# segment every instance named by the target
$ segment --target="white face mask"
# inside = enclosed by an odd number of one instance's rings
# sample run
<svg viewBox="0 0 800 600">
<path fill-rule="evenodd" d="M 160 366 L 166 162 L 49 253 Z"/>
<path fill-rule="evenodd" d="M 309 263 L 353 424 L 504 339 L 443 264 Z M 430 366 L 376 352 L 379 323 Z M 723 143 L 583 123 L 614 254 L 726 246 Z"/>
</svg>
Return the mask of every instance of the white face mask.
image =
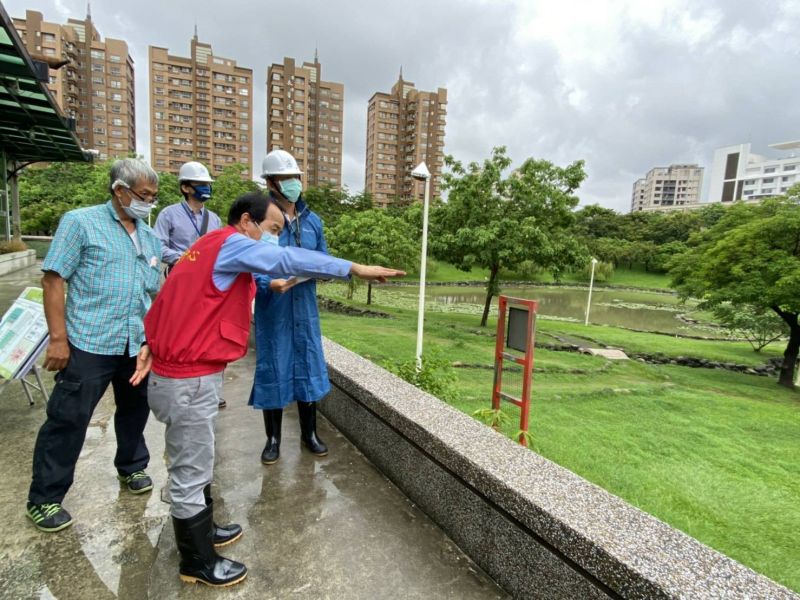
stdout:
<svg viewBox="0 0 800 600">
<path fill-rule="evenodd" d="M 134 197 L 128 207 L 123 207 L 124 212 L 130 217 L 134 219 L 147 219 L 154 207 L 154 203 L 149 203 L 141 201 Z"/>
<path fill-rule="evenodd" d="M 147 219 L 150 213 L 157 203 L 156 199 L 150 203 L 141 200 L 131 188 L 121 180 L 117 179 L 111 188 L 115 189 L 120 186 L 125 188 L 131 194 L 131 201 L 128 207 L 123 205 L 119 199 L 120 205 L 125 213 L 133 219 Z"/>
</svg>

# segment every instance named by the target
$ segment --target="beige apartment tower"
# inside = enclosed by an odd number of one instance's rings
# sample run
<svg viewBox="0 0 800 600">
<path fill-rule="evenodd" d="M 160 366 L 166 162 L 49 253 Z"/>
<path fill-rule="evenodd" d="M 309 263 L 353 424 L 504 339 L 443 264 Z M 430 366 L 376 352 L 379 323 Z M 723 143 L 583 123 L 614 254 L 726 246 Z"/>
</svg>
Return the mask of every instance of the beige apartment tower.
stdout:
<svg viewBox="0 0 800 600">
<path fill-rule="evenodd" d="M 252 157 L 252 116 L 253 74 L 251 69 L 240 67 L 232 60 L 215 56 L 210 45 L 199 41 L 196 32 L 191 42 L 191 57 L 171 56 L 166 48 L 149 46 L 151 164 L 159 172 L 177 173 L 182 164 L 191 160 L 198 160 L 207 166 L 213 175 L 218 175 L 227 166 L 238 163 L 246 167 L 242 174 L 243 178 L 251 179 Z"/>
<path fill-rule="evenodd" d="M 631 212 L 644 211 L 660 211 L 685 210 L 699 207 L 702 188 L 703 168 L 695 164 L 676 164 L 668 167 L 657 167 L 650 170 L 644 178 L 636 181 L 633 186 L 631 206 Z"/>
<path fill-rule="evenodd" d="M 440 196 L 441 174 L 444 162 L 444 144 L 447 102 L 447 89 L 440 88 L 435 92 L 426 92 L 415 89 L 414 84 L 404 80 L 401 69 L 399 80 L 394 85 L 390 93 L 376 92 L 368 103 L 366 154 L 366 173 L 365 190 L 371 194 L 376 205 L 384 208 L 395 202 L 406 202 L 424 197 L 424 182 L 412 179 L 410 173 L 423 160 L 431 173 L 431 198 Z"/>
<path fill-rule="evenodd" d="M 100 160 L 126 155 L 136 151 L 134 65 L 125 41 L 108 38 L 102 40 L 88 13 L 84 20 L 70 19 L 63 25 L 44 21 L 42 13 L 27 9 L 25 19 L 14 19 L 14 24 L 29 53 L 36 58 L 46 61 L 51 66 L 48 86 L 65 115 L 76 118 L 76 133 L 83 148 L 98 150 Z"/>
<path fill-rule="evenodd" d="M 293 58 L 285 57 L 282 64 L 274 63 L 267 70 L 267 151 L 282 149 L 288 151 L 297 159 L 300 169 L 304 171 L 304 183 L 305 187 L 329 185 L 340 187 L 341 183 L 344 87 L 341 83 L 330 82 L 321 80 L 321 66 L 315 53 L 314 63 L 305 62 L 299 67 Z"/>
</svg>

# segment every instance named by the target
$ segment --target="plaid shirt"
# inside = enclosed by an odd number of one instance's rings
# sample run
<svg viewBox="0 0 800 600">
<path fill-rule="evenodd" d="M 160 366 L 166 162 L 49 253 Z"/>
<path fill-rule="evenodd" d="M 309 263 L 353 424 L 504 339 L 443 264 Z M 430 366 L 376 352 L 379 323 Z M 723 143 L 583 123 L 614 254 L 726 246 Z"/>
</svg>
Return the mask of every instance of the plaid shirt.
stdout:
<svg viewBox="0 0 800 600">
<path fill-rule="evenodd" d="M 68 282 L 66 306 L 66 329 L 69 342 L 83 351 L 105 355 L 124 355 L 127 346 L 129 356 L 135 356 L 144 340 L 143 318 L 151 303 L 150 293 L 158 291 L 161 253 L 160 242 L 150 227 L 140 220 L 135 220 L 140 252 L 121 222 L 112 204 L 109 200 L 103 205 L 69 211 L 62 217 L 42 267 L 43 271 L 54 271 Z"/>
</svg>

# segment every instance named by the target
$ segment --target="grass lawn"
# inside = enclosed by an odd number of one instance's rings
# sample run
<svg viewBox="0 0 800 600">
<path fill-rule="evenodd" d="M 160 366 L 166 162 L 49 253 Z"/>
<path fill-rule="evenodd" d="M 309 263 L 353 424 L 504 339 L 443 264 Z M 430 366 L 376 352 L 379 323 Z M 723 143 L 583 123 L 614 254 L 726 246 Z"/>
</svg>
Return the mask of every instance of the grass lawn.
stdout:
<svg viewBox="0 0 800 600">
<path fill-rule="evenodd" d="M 672 366 L 652 366 L 633 361 L 609 363 L 602 358 L 540 349 L 536 351 L 531 429 L 534 450 L 722 552 L 799 592 L 800 466 L 796 457 L 800 444 L 800 393 L 778 387 L 774 379 L 721 371 Z M 416 313 L 411 309 L 377 305 L 373 308 L 391 313 L 396 318 L 387 320 L 322 313 L 323 332 L 328 337 L 378 363 L 413 359 L 415 345 Z M 626 348 L 758 364 L 764 361 L 744 343 L 690 340 L 566 322 L 539 320 L 537 338 L 548 342 L 555 336 L 588 337 Z M 426 316 L 426 348 L 439 347 L 452 362 L 492 366 L 494 323 L 480 331 L 476 315 L 431 313 Z M 489 406 L 493 371 L 479 368 L 456 368 L 456 407 L 467 414 Z M 511 436 L 518 428 L 518 409 L 509 405 L 504 434 Z M 768 355 L 779 355 L 783 348 L 771 347 Z"/>
<path fill-rule="evenodd" d="M 667 274 L 646 272 L 642 269 L 630 269 L 621 267 L 616 269 L 611 278 L 605 282 L 595 282 L 599 286 L 624 286 L 648 289 L 669 289 L 670 278 Z M 488 270 L 476 268 L 472 269 L 468 272 L 460 271 L 448 263 L 431 260 L 427 280 L 434 282 L 477 281 L 484 281 L 488 279 Z M 499 279 L 507 281 L 530 281 L 540 283 L 553 283 L 554 279 L 549 273 L 540 273 L 533 276 L 524 275 L 509 271 L 501 271 Z M 562 278 L 563 282 L 574 283 L 588 285 L 588 281 L 579 274 L 573 273 L 567 273 Z M 420 278 L 411 276 L 408 280 L 417 280 Z"/>
</svg>

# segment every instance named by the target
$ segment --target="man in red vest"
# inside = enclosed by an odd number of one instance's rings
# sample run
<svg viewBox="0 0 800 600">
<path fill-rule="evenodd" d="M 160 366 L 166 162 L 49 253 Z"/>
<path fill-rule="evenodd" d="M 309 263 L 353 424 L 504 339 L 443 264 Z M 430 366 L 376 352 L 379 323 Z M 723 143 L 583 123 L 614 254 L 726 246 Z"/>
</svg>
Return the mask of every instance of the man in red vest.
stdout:
<svg viewBox="0 0 800 600">
<path fill-rule="evenodd" d="M 352 275 L 365 279 L 382 281 L 405 273 L 388 268 L 362 265 L 317 252 L 298 248 L 284 248 L 268 242 L 282 230 L 284 220 L 281 211 L 263 194 L 257 192 L 243 195 L 233 203 L 228 215 L 228 226 L 204 235 L 186 252 L 173 269 L 144 320 L 146 339 L 152 355 L 152 370 L 148 383 L 148 400 L 155 417 L 166 425 L 165 439 L 170 477 L 171 512 L 180 558 L 180 579 L 190 583 L 199 582 L 213 586 L 228 586 L 243 581 L 247 572 L 246 565 L 218 556 L 214 548 L 236 541 L 243 532 L 239 525 L 214 525 L 210 486 L 213 474 L 215 425 L 223 370 L 227 364 L 244 356 L 247 350 L 255 286 L 252 273 L 261 273 L 279 277 L 294 275 L 318 278 L 346 278 Z"/>
</svg>

